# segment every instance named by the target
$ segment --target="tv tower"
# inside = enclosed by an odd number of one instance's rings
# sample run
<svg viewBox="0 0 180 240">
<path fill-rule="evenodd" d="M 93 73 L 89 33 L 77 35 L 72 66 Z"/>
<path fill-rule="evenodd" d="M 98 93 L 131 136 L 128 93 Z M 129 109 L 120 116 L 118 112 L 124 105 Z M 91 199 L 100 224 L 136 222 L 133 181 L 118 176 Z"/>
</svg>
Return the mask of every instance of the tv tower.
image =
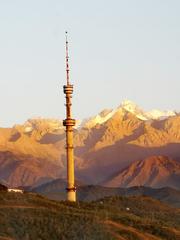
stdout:
<svg viewBox="0 0 180 240">
<path fill-rule="evenodd" d="M 73 202 L 77 201 L 76 200 L 76 190 L 74 176 L 74 156 L 73 137 L 73 127 L 74 127 L 76 123 L 75 119 L 72 119 L 71 107 L 72 105 L 71 100 L 73 92 L 73 85 L 70 84 L 69 75 L 69 59 L 68 48 L 68 44 L 67 31 L 66 34 L 66 81 L 67 79 L 66 85 L 63 86 L 63 90 L 65 95 L 66 101 L 66 105 L 65 103 L 66 109 L 66 118 L 67 119 L 63 120 L 63 124 L 66 128 L 66 143 L 67 163 L 67 189 L 66 187 L 67 193 L 67 200 Z"/>
</svg>

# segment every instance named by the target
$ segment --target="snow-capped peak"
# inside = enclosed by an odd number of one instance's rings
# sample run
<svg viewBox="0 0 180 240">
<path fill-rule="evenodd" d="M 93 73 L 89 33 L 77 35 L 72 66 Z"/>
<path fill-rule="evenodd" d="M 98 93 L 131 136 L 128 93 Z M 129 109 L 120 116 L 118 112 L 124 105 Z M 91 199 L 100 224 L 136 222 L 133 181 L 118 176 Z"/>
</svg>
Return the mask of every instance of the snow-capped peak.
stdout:
<svg viewBox="0 0 180 240">
<path fill-rule="evenodd" d="M 113 110 L 111 109 L 106 109 L 101 112 L 97 115 L 91 118 L 87 119 L 84 120 L 79 126 L 79 128 L 84 127 L 91 128 L 97 125 L 98 124 L 102 124 L 109 120 L 113 115 L 119 111 L 122 111 L 122 109 L 133 114 L 134 115 L 139 119 L 144 121 L 151 120 L 158 120 L 167 118 L 171 116 L 175 116 L 176 114 L 176 112 L 172 111 L 162 111 L 158 110 L 144 111 L 136 104 L 132 101 L 128 100 L 124 100 L 119 107 Z"/>
<path fill-rule="evenodd" d="M 87 119 L 85 119 L 82 123 L 80 127 L 84 126 L 83 127 L 91 128 L 97 125 L 97 124 L 101 124 L 105 122 L 111 118 L 116 111 L 117 110 L 108 109 L 106 109 L 104 110 L 94 117 Z"/>
<path fill-rule="evenodd" d="M 120 108 L 122 108 L 131 113 L 137 116 L 139 119 L 144 120 L 148 120 L 146 116 L 146 114 L 138 105 L 133 102 L 129 100 L 125 100 L 121 103 Z"/>
<path fill-rule="evenodd" d="M 121 103 L 120 107 L 124 108 L 125 109 L 130 112 L 135 112 L 135 111 L 140 109 L 135 103 L 129 100 L 125 100 Z"/>
<path fill-rule="evenodd" d="M 177 114 L 173 111 L 162 111 L 155 109 L 154 109 L 150 111 L 144 111 L 137 105 L 133 102 L 129 100 L 124 100 L 121 105 L 119 106 L 129 112 L 133 113 L 138 118 L 142 120 L 152 120 L 163 119 L 171 116 L 175 116 Z"/>
</svg>

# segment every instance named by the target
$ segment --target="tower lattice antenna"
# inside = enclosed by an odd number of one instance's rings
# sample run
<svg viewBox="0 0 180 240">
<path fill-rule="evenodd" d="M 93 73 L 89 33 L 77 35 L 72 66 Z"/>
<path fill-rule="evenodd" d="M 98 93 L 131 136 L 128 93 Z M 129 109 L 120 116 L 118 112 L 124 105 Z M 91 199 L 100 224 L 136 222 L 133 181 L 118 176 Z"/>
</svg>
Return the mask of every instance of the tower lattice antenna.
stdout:
<svg viewBox="0 0 180 240">
<path fill-rule="evenodd" d="M 66 145 L 67 165 L 67 189 L 66 187 L 67 193 L 67 200 L 72 202 L 76 201 L 76 191 L 74 175 L 74 156 L 73 137 L 73 127 L 75 126 L 76 122 L 72 117 L 71 107 L 72 105 L 71 101 L 73 92 L 73 85 L 70 84 L 69 77 L 69 63 L 68 46 L 67 31 L 66 34 L 66 67 L 67 79 L 66 85 L 63 86 L 63 88 L 66 100 L 66 118 L 63 122 L 63 124 L 66 128 Z"/>
<path fill-rule="evenodd" d="M 67 85 L 70 85 L 69 78 L 69 70 L 70 72 L 69 67 L 69 56 L 68 49 L 69 51 L 68 46 L 68 32 L 67 31 L 65 32 L 66 36 L 66 76 L 67 80 L 66 78 L 67 82 Z"/>
</svg>

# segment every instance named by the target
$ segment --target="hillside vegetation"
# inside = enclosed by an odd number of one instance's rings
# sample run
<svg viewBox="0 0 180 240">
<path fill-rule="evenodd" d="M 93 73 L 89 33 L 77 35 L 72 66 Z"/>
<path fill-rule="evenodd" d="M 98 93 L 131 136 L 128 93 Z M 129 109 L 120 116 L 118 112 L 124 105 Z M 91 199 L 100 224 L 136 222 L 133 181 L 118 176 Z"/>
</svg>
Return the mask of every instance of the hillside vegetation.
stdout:
<svg viewBox="0 0 180 240">
<path fill-rule="evenodd" d="M 106 240 L 114 239 L 127 240 L 157 240 L 161 239 L 174 240 L 180 239 L 180 209 L 172 208 L 148 197 L 139 196 L 133 197 L 109 197 L 89 203 L 78 202 L 73 204 L 61 201 L 60 202 L 49 200 L 39 195 L 31 193 L 27 193 L 23 194 L 0 192 L 0 239 L 5 239 L 28 240 L 35 239 L 50 240 L 69 239 Z"/>
</svg>

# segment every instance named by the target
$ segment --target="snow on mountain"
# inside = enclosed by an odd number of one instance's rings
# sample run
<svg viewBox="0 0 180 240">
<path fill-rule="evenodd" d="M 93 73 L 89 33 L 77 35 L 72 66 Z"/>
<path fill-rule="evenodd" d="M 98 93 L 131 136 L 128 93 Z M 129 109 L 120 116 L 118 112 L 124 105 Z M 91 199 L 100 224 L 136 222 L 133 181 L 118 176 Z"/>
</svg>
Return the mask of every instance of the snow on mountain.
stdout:
<svg viewBox="0 0 180 240">
<path fill-rule="evenodd" d="M 122 102 L 120 106 L 120 108 L 122 108 L 131 113 L 135 115 L 136 115 L 136 117 L 142 120 L 148 120 L 147 116 L 146 118 L 146 113 L 137 105 L 133 102 L 129 100 L 126 100 Z"/>
<path fill-rule="evenodd" d="M 49 132 L 56 131 L 63 129 L 64 129 L 62 122 L 62 120 L 50 118 L 46 118 L 39 117 L 35 118 L 32 118 L 28 119 L 25 123 L 21 125 L 22 124 L 15 124 L 13 127 L 13 129 L 15 129 L 21 132 L 28 133 L 30 133 L 34 131 L 44 131 L 44 130 Z"/>
<path fill-rule="evenodd" d="M 24 132 L 27 133 L 34 131 L 32 130 L 34 129 L 30 126 L 26 126 L 28 127 L 25 127 Z"/>
<path fill-rule="evenodd" d="M 176 115 L 176 112 L 174 111 L 162 111 L 154 109 L 155 110 L 147 111 L 147 112 L 141 109 L 138 105 L 133 102 L 129 100 L 124 100 L 119 107 L 113 110 L 111 109 L 106 109 L 97 115 L 91 118 L 85 120 L 81 123 L 80 127 L 84 127 L 91 128 L 97 125 L 97 124 L 101 124 L 104 123 L 110 119 L 117 111 L 121 111 L 122 109 L 133 114 L 139 119 L 144 121 L 151 120 L 161 120 Z"/>
<path fill-rule="evenodd" d="M 110 109 L 106 109 L 104 110 L 94 117 L 87 119 L 86 119 L 83 121 L 82 122 L 80 126 L 80 127 L 84 127 L 91 128 L 97 125 L 97 124 L 101 124 L 105 122 L 111 118 L 114 114 L 117 111 L 115 110 Z"/>
<path fill-rule="evenodd" d="M 145 121 L 150 120 L 163 119 L 171 116 L 175 116 L 177 114 L 173 111 L 164 111 L 154 110 L 147 112 L 143 111 L 138 105 L 133 102 L 129 100 L 124 100 L 120 105 L 120 106 L 113 110 L 114 109 L 105 109 L 101 112 L 95 116 L 84 120 L 83 121 L 79 120 L 76 121 L 76 127 L 74 128 L 78 129 L 84 127 L 88 128 L 92 128 L 99 124 L 102 124 L 109 120 L 113 115 L 119 111 L 120 111 L 124 110 L 133 114 L 139 119 Z M 45 128 L 55 130 L 65 129 L 64 128 L 62 124 L 62 120 L 56 119 L 52 119 L 44 118 L 38 117 L 40 118 L 35 118 L 27 120 L 28 121 L 24 123 L 24 132 L 26 133 L 31 132 L 35 129 L 41 128 Z"/>
<path fill-rule="evenodd" d="M 155 110 L 152 110 L 148 112 L 146 112 L 146 117 L 147 115 L 148 119 L 155 119 L 153 120 L 159 119 L 163 119 L 171 116 L 175 116 L 177 114 L 173 111 L 162 111 L 154 109 Z"/>
<path fill-rule="evenodd" d="M 121 107 L 135 115 L 136 115 L 136 117 L 142 120 L 154 120 L 163 119 L 171 116 L 175 116 L 177 114 L 173 111 L 162 111 L 155 109 L 152 110 L 147 112 L 142 110 L 140 107 L 133 102 L 128 100 L 124 100 L 120 106 Z"/>
</svg>

